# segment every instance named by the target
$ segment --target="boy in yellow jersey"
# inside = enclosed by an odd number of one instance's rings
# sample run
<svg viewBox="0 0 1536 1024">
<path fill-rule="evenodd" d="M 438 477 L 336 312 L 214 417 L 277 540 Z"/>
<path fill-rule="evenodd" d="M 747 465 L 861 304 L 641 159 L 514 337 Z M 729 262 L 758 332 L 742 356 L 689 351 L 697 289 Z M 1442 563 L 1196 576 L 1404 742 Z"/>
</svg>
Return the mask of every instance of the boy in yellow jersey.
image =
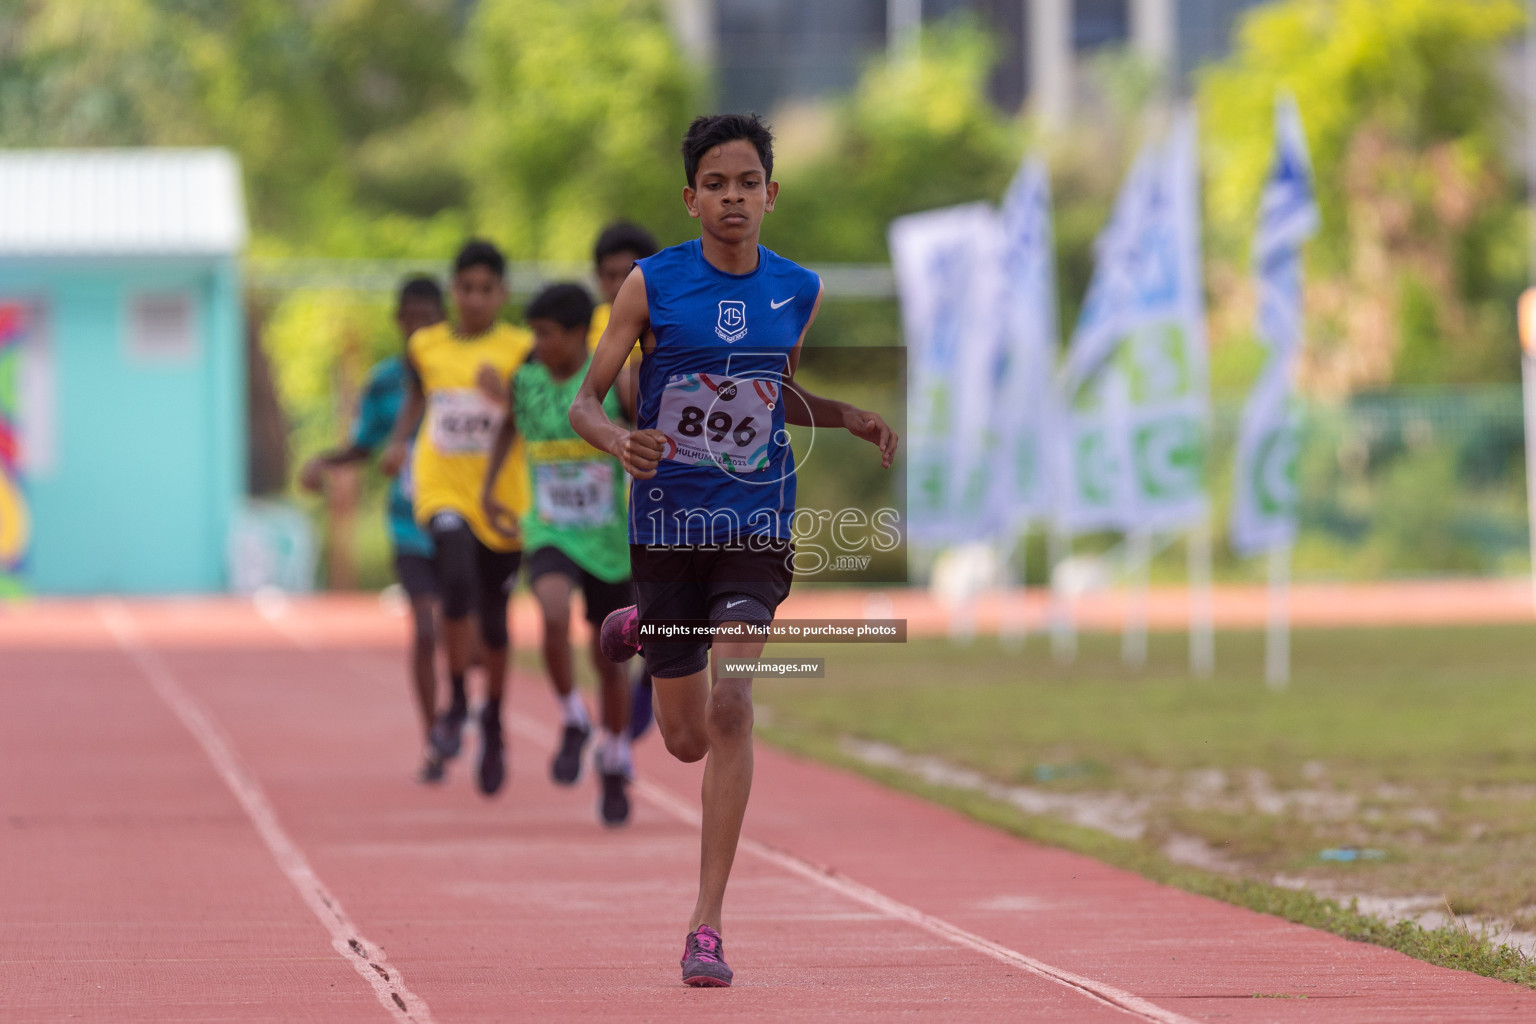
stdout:
<svg viewBox="0 0 1536 1024">
<path fill-rule="evenodd" d="M 487 696 L 480 715 L 482 739 L 476 782 L 483 794 L 495 794 L 505 781 L 505 752 L 500 710 L 507 669 L 508 645 L 507 604 L 521 561 L 521 539 L 494 529 L 485 519 L 480 500 L 490 446 L 500 426 L 502 410 L 482 394 L 476 383 L 483 371 L 506 379 L 522 365 L 533 344 L 528 333 L 495 319 L 508 296 L 505 259 L 493 244 L 479 240 L 466 243 L 455 260 L 452 287 L 456 319 L 417 331 L 407 345 L 410 385 L 383 462 L 386 472 L 398 472 L 406 457 L 408 442 L 418 423 L 423 423 L 411 456 L 416 520 L 428 529 L 434 546 L 452 691 L 449 705 L 432 728 L 432 743 L 444 759 L 457 755 L 468 706 L 463 680 L 475 656 L 477 619 Z M 521 514 L 528 504 L 527 472 L 520 445 L 512 450 L 492 488 L 501 504 Z"/>
<path fill-rule="evenodd" d="M 594 350 L 608 323 L 613 303 L 637 260 L 654 255 L 660 249 L 655 239 L 645 228 L 626 220 L 609 223 L 601 232 L 594 246 L 594 272 L 604 302 L 593 310 L 588 341 L 589 348 Z M 650 674 L 642 658 L 637 659 L 630 699 L 629 739 L 639 739 L 654 721 L 652 706 L 653 688 Z M 637 341 L 616 384 L 616 388 L 626 408 L 632 410 L 636 407 L 638 372 L 642 349 Z"/>
</svg>

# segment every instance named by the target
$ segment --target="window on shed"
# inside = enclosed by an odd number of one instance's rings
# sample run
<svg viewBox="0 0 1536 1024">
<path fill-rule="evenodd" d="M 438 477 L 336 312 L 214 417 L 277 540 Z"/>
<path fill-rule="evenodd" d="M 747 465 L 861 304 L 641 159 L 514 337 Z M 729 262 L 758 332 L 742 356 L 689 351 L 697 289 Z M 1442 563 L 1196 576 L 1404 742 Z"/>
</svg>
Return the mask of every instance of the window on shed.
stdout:
<svg viewBox="0 0 1536 1024">
<path fill-rule="evenodd" d="M 155 361 L 172 360 L 177 361 L 188 360 L 196 356 L 197 344 L 194 321 L 194 306 L 191 296 L 185 293 L 145 293 L 134 297 L 131 303 L 128 344 L 130 355 L 135 358 Z"/>
</svg>

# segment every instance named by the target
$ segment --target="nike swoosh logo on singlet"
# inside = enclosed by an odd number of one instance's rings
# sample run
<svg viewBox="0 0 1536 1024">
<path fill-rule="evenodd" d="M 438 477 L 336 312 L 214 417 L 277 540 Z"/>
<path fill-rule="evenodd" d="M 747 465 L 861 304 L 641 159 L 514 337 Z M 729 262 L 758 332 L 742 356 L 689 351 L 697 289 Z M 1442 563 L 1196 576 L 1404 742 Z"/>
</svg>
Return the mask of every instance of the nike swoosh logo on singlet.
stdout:
<svg viewBox="0 0 1536 1024">
<path fill-rule="evenodd" d="M 771 309 L 776 310 L 793 300 L 794 296 L 793 296 L 777 302 L 770 300 L 770 305 Z"/>
</svg>

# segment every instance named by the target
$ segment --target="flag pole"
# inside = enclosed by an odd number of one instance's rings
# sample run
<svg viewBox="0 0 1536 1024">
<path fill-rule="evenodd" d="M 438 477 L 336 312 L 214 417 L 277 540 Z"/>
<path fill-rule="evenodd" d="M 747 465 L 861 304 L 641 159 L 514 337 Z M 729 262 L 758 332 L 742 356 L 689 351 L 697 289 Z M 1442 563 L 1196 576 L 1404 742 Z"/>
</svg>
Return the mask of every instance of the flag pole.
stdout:
<svg viewBox="0 0 1536 1024">
<path fill-rule="evenodd" d="M 1126 540 L 1129 592 L 1124 614 L 1122 642 L 1122 661 L 1127 668 L 1144 669 L 1147 659 L 1147 647 L 1150 565 L 1152 554 L 1152 533 L 1146 529 L 1136 528 L 1127 535 Z"/>
<path fill-rule="evenodd" d="M 1074 662 L 1077 654 L 1077 641 L 1073 616 L 1072 594 L 1068 593 L 1061 576 L 1064 564 L 1071 555 L 1072 540 L 1070 535 L 1053 523 L 1049 533 L 1049 549 L 1051 601 L 1051 627 L 1053 656 L 1059 665 L 1068 665 Z"/>
<path fill-rule="evenodd" d="M 1026 644 L 1029 630 L 1027 598 L 1027 548 L 1028 524 L 1013 533 L 1012 548 L 1004 559 L 1005 571 L 1001 606 L 999 610 L 999 623 L 998 634 L 1000 645 L 1008 654 L 1021 654 Z"/>
<path fill-rule="evenodd" d="M 1215 656 L 1212 570 L 1213 554 L 1213 538 L 1210 520 L 1208 512 L 1191 531 L 1187 544 L 1190 609 L 1189 653 L 1191 674 L 1198 678 L 1208 678 L 1213 674 Z"/>
<path fill-rule="evenodd" d="M 1282 690 L 1288 685 L 1290 674 L 1290 583 L 1292 559 L 1292 546 L 1288 544 L 1273 546 L 1268 555 L 1268 623 L 1266 643 L 1266 682 L 1272 690 Z"/>
<path fill-rule="evenodd" d="M 1517 318 L 1522 350 L 1521 356 L 1523 413 L 1527 482 L 1528 518 L 1528 535 L 1530 540 L 1533 608 L 1536 608 L 1536 354 L 1532 354 L 1536 346 L 1536 286 L 1524 291 L 1519 301 Z"/>
<path fill-rule="evenodd" d="M 1532 394 L 1536 386 L 1536 367 L 1533 363 L 1533 353 L 1536 349 L 1536 292 L 1536 0 L 1526 0 L 1525 70 L 1527 223 L 1528 240 L 1528 281 L 1532 286 L 1521 296 L 1517 318 L 1522 349 L 1522 388 L 1527 477 L 1528 515 L 1533 603 L 1536 608 L 1536 445 L 1532 445 L 1536 437 L 1536 396 Z"/>
</svg>

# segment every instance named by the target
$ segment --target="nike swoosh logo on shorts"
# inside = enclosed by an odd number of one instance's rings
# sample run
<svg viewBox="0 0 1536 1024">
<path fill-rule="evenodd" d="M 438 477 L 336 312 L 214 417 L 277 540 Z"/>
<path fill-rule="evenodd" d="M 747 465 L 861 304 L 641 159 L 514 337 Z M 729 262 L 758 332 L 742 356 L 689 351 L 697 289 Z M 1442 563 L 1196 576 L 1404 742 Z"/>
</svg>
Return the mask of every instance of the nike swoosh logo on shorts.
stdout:
<svg viewBox="0 0 1536 1024">
<path fill-rule="evenodd" d="M 770 300 L 770 305 L 771 309 L 776 310 L 793 300 L 794 296 L 793 296 L 777 302 Z"/>
</svg>

